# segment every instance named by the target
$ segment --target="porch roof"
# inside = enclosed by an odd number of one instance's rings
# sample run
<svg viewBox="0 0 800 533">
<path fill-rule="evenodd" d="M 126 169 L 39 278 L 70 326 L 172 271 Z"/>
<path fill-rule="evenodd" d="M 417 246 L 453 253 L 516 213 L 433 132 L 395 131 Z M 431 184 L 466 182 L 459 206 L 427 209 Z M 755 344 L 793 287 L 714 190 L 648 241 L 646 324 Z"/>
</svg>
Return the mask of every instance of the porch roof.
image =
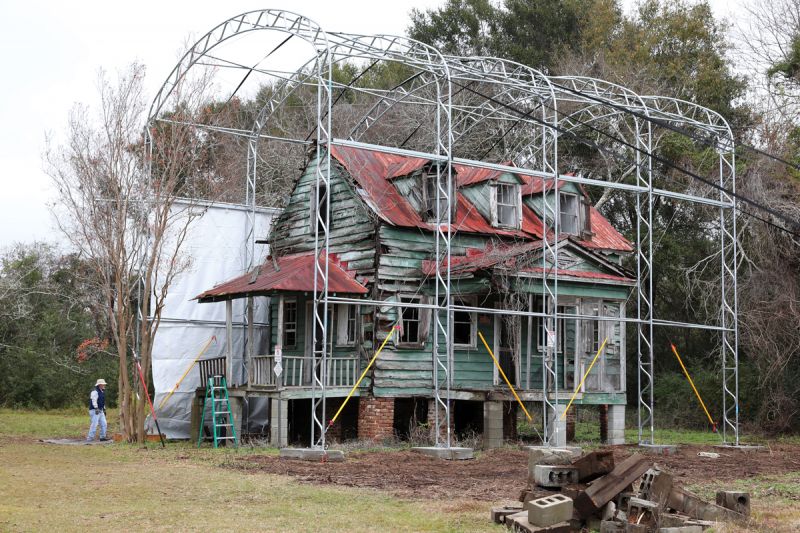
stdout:
<svg viewBox="0 0 800 533">
<path fill-rule="evenodd" d="M 202 293 L 194 298 L 202 302 L 209 302 L 240 298 L 248 296 L 270 294 L 277 291 L 314 292 L 315 258 L 313 252 L 280 257 L 273 260 L 269 257 L 266 262 L 253 271 L 224 282 Z M 329 254 L 328 271 L 328 293 L 365 294 L 369 291 L 356 280 L 354 274 L 346 269 L 346 264 L 341 263 L 334 254 Z M 320 258 L 320 267 L 324 264 Z M 317 283 L 321 283 L 320 277 Z"/>
</svg>

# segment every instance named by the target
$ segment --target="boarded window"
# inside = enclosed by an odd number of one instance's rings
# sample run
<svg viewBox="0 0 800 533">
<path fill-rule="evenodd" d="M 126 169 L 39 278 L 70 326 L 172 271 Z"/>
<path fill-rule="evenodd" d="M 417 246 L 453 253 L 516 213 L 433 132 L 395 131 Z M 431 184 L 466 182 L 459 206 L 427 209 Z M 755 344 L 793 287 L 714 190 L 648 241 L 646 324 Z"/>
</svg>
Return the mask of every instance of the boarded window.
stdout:
<svg viewBox="0 0 800 533">
<path fill-rule="evenodd" d="M 284 303 L 284 308 L 283 317 L 284 321 L 283 326 L 283 348 L 292 348 L 296 346 L 297 334 L 297 302 L 294 300 L 286 300 Z"/>
<path fill-rule="evenodd" d="M 513 227 L 519 227 L 520 218 L 519 214 L 520 206 L 520 201 L 519 188 L 516 184 L 497 184 L 496 191 L 496 220 L 498 225 Z"/>
<path fill-rule="evenodd" d="M 566 233 L 576 235 L 579 231 L 579 224 L 578 197 L 575 195 L 561 193 L 559 198 L 560 208 L 560 215 L 559 224 L 561 233 Z"/>
</svg>

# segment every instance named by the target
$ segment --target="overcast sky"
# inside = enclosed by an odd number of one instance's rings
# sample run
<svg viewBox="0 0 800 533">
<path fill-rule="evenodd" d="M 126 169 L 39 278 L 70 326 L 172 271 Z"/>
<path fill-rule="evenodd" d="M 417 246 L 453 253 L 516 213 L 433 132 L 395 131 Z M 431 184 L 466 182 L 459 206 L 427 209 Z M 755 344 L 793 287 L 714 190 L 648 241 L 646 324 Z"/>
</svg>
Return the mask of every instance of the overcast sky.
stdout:
<svg viewBox="0 0 800 533">
<path fill-rule="evenodd" d="M 175 64 L 181 45 L 192 35 L 196 38 L 226 19 L 246 11 L 269 8 L 289 9 L 313 19 L 326 30 L 368 34 L 403 34 L 408 24 L 408 14 L 413 7 L 423 9 L 439 5 L 445 0 L 339 0 L 335 1 L 289 0 L 274 1 L 140 0 L 136 2 L 94 1 L 0 0 L 0 58 L 4 73 L 0 85 L 0 181 L 0 250 L 16 241 L 59 240 L 46 204 L 55 198 L 49 180 L 43 172 L 41 159 L 46 132 L 59 136 L 64 132 L 69 111 L 76 101 L 95 105 L 97 73 L 100 68 L 114 72 L 137 60 L 147 66 L 147 87 L 151 96 Z M 737 12 L 730 2 L 711 0 L 717 14 L 733 19 Z M 635 0 L 624 0 L 628 8 Z"/>
</svg>

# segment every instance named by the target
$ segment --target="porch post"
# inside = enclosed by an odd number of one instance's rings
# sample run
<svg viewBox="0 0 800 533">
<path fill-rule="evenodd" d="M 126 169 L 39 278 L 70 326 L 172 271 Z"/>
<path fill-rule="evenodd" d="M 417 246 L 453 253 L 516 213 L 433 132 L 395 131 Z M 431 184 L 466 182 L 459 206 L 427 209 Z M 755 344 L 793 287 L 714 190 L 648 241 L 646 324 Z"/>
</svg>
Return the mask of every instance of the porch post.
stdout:
<svg viewBox="0 0 800 533">
<path fill-rule="evenodd" d="M 252 385 L 253 380 L 254 364 L 253 358 L 255 354 L 254 343 L 254 326 L 253 322 L 254 318 L 254 300 L 252 296 L 247 297 L 247 344 L 246 357 L 247 381 L 248 385 Z"/>
<path fill-rule="evenodd" d="M 277 330 L 276 341 L 274 351 L 274 355 L 281 353 L 282 356 L 282 344 L 284 336 L 284 295 L 280 294 L 278 299 L 277 320 Z M 280 388 L 283 382 L 283 374 L 280 376 L 274 376 L 276 388 Z M 272 373 L 274 369 L 269 367 L 268 372 Z M 277 362 L 276 359 L 273 364 Z"/>
<path fill-rule="evenodd" d="M 232 300 L 228 299 L 226 302 L 226 379 L 230 387 L 233 383 L 233 372 L 232 349 L 232 338 L 233 334 L 232 321 Z"/>
</svg>

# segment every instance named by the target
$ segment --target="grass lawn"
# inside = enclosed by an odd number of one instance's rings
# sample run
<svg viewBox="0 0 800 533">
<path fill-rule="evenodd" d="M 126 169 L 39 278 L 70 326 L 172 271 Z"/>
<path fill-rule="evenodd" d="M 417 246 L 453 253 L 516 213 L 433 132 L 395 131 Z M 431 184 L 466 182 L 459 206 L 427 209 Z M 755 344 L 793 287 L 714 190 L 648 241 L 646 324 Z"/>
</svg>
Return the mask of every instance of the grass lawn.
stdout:
<svg viewBox="0 0 800 533">
<path fill-rule="evenodd" d="M 63 446 L 38 443 L 38 438 L 83 437 L 88 426 L 88 416 L 83 409 L 52 411 L 18 411 L 0 408 L 0 531 L 82 531 L 94 528 L 134 531 L 211 531 L 235 529 L 246 531 L 466 531 L 507 531 L 488 522 L 488 503 L 469 499 L 402 500 L 379 490 L 301 484 L 290 477 L 238 468 L 220 468 L 240 456 L 277 453 L 273 449 L 198 449 L 188 443 L 170 443 L 165 450 L 152 443 L 146 448 L 123 444 L 104 446 Z M 757 475 L 728 484 L 729 488 L 746 490 L 752 493 L 754 521 L 746 531 L 800 531 L 800 470 L 781 475 Z M 658 430 L 656 442 L 717 444 L 720 436 L 703 432 Z M 597 427 L 578 423 L 577 435 L 587 449 L 595 445 Z M 687 487 L 712 501 L 719 484 L 699 481 Z M 716 531 L 744 531 L 722 524 Z M 629 442 L 637 442 L 636 430 L 627 434 Z M 108 412 L 112 424 L 116 413 Z"/>
<path fill-rule="evenodd" d="M 381 492 L 339 487 L 333 488 L 303 485 L 283 476 L 250 473 L 218 466 L 237 454 L 253 454 L 253 449 L 229 450 L 197 449 L 187 444 L 170 444 L 163 450 L 155 444 L 143 449 L 128 445 L 94 446 L 62 446 L 37 443 L 36 438 L 82 436 L 88 427 L 88 416 L 81 410 L 52 412 L 0 410 L 0 531 L 84 531 L 94 528 L 133 531 L 217 531 L 234 529 L 250 531 L 504 531 L 489 524 L 487 504 L 473 501 L 425 502 L 403 501 Z"/>
</svg>

